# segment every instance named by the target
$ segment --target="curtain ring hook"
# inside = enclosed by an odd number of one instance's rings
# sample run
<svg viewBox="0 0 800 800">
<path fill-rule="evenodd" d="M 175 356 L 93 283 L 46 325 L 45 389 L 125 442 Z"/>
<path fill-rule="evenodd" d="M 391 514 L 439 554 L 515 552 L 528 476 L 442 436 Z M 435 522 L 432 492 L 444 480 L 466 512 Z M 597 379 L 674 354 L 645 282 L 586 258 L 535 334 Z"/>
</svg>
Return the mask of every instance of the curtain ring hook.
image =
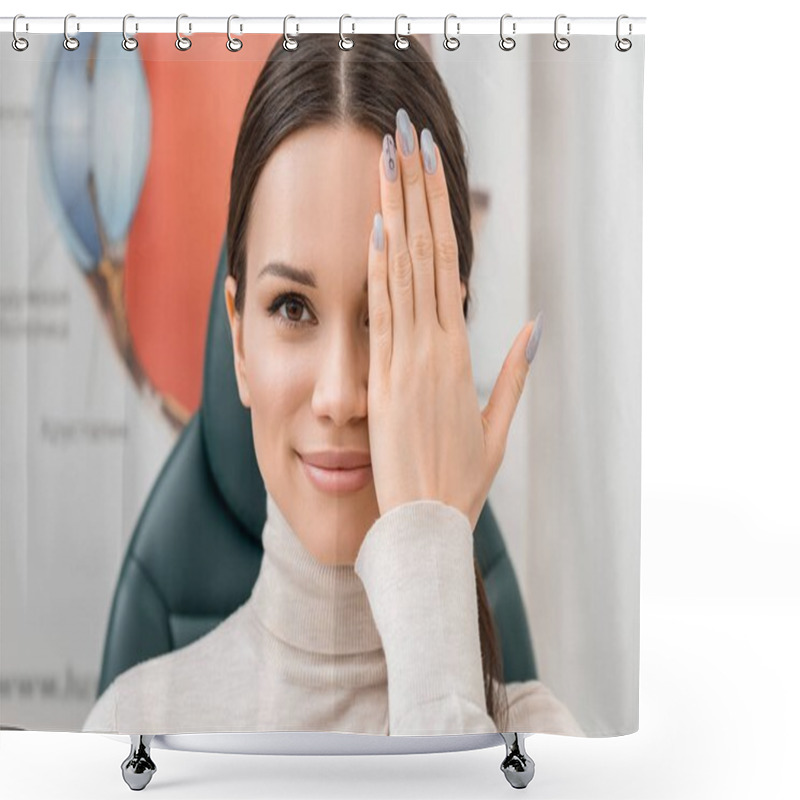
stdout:
<svg viewBox="0 0 800 800">
<path fill-rule="evenodd" d="M 617 17 L 616 26 L 616 39 L 615 46 L 618 51 L 622 52 L 626 52 L 631 49 L 632 43 L 630 39 L 626 38 L 620 38 L 620 23 L 622 19 L 629 19 L 628 15 L 621 15 Z M 632 34 L 632 25 L 628 22 L 628 34 Z"/>
<path fill-rule="evenodd" d="M 343 22 L 345 18 L 353 19 L 350 14 L 344 14 L 340 16 L 339 25 L 339 33 L 340 37 L 339 46 L 342 50 L 349 50 L 353 48 L 354 44 L 354 40 L 343 35 Z M 352 25 L 352 32 L 355 32 L 355 22 Z"/>
<path fill-rule="evenodd" d="M 395 40 L 394 45 L 397 50 L 403 50 L 408 48 L 410 43 L 407 37 L 399 35 L 399 20 L 402 18 L 409 18 L 403 14 L 398 14 L 395 19 Z M 407 35 L 410 35 L 410 23 L 407 23 Z"/>
<path fill-rule="evenodd" d="M 180 20 L 183 18 L 188 18 L 188 14 L 182 13 L 177 16 L 176 21 L 176 46 L 179 50 L 184 51 L 188 50 L 192 44 L 191 39 L 182 35 L 180 31 Z M 191 34 L 191 21 L 189 24 L 189 31 Z"/>
<path fill-rule="evenodd" d="M 499 47 L 505 51 L 510 51 L 515 47 L 516 43 L 515 39 L 510 36 L 504 35 L 503 27 L 505 19 L 514 16 L 508 13 L 507 14 L 503 14 L 500 20 L 500 38 Z M 512 21 L 512 33 L 516 34 L 516 23 Z"/>
<path fill-rule="evenodd" d="M 128 18 L 135 18 L 133 14 L 127 14 L 123 17 L 122 28 L 122 40 L 121 45 L 123 49 L 130 52 L 136 50 L 139 44 L 136 38 L 127 34 L 126 26 Z M 138 31 L 138 22 L 135 27 Z"/>
<path fill-rule="evenodd" d="M 77 16 L 72 13 L 65 15 L 64 24 L 64 40 L 63 44 L 64 48 L 70 51 L 74 51 L 79 47 L 80 43 L 78 39 L 69 35 L 68 32 L 68 20 Z M 78 22 L 77 24 L 77 30 L 80 30 Z"/>
<path fill-rule="evenodd" d="M 234 19 L 239 19 L 238 15 L 229 15 L 227 23 L 227 39 L 226 46 L 229 51 L 233 52 L 237 52 L 243 48 L 243 42 L 242 40 L 232 36 L 231 31 L 231 21 Z M 243 27 L 240 24 L 240 33 Z"/>
<path fill-rule="evenodd" d="M 29 43 L 27 39 L 20 37 L 17 33 L 17 20 L 21 18 L 27 18 L 21 14 L 16 14 L 13 20 L 12 29 L 13 38 L 12 39 L 12 46 L 16 51 L 21 52 L 27 49 Z M 26 24 L 26 31 L 27 29 L 27 22 Z"/>
<path fill-rule="evenodd" d="M 555 38 L 553 44 L 555 49 L 562 52 L 568 49 L 570 45 L 570 41 L 564 36 L 559 36 L 558 29 L 558 21 L 562 18 L 567 18 L 566 14 L 560 14 L 555 17 L 554 28 L 554 34 Z M 570 32 L 570 23 L 567 21 L 567 36 Z"/>
<path fill-rule="evenodd" d="M 452 37 L 448 35 L 447 29 L 449 18 L 457 18 L 457 14 L 447 14 L 444 20 L 444 36 L 443 45 L 447 50 L 452 51 L 457 50 L 460 45 L 460 41 L 456 36 Z M 456 22 L 456 34 L 460 34 L 460 22 Z"/>
<path fill-rule="evenodd" d="M 298 47 L 298 43 L 297 39 L 289 35 L 287 31 L 287 23 L 289 19 L 297 19 L 292 15 L 287 15 L 284 17 L 283 34 L 284 37 L 283 46 L 285 50 L 294 50 Z M 299 33 L 299 25 L 296 25 L 296 29 Z"/>
</svg>

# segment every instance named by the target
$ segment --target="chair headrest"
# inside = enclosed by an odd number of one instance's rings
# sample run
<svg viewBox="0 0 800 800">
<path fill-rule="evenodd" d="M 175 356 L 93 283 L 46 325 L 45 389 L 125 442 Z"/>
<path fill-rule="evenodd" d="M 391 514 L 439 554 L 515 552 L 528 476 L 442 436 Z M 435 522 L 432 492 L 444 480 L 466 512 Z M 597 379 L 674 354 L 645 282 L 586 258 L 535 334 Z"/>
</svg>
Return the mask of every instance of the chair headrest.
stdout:
<svg viewBox="0 0 800 800">
<path fill-rule="evenodd" d="M 243 407 L 239 397 L 235 374 L 232 342 L 224 295 L 224 284 L 227 273 L 227 248 L 223 243 L 213 286 L 206 341 L 200 414 L 205 450 L 210 469 L 223 500 L 237 520 L 259 543 L 266 516 L 266 491 L 258 466 L 253 441 L 250 409 Z"/>
</svg>

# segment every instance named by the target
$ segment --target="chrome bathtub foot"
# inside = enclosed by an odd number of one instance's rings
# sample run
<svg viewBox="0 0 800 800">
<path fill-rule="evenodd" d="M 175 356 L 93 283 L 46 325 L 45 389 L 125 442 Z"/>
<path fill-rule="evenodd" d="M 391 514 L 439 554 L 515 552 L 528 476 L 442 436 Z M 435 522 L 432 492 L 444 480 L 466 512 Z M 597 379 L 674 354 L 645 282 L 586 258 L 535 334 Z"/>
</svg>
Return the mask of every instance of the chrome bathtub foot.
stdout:
<svg viewBox="0 0 800 800">
<path fill-rule="evenodd" d="M 154 735 L 130 735 L 131 743 L 131 749 L 127 758 L 122 762 L 121 767 L 123 778 L 132 790 L 143 790 L 148 784 L 157 768 L 150 756 L 150 744 Z"/>
<path fill-rule="evenodd" d="M 501 769 L 510 785 L 515 788 L 522 789 L 528 785 L 534 776 L 535 766 L 533 759 L 525 752 L 524 741 L 524 736 L 517 733 L 501 733 L 504 739 L 506 747 L 506 756 L 501 765 Z"/>
</svg>

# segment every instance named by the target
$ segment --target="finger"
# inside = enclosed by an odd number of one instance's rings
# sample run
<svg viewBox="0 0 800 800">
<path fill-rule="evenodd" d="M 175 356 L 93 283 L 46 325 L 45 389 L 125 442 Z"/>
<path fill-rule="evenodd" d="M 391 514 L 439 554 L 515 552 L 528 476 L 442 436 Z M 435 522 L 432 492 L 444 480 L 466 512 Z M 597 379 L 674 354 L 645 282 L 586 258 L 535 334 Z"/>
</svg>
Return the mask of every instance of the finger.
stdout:
<svg viewBox="0 0 800 800">
<path fill-rule="evenodd" d="M 370 380 L 382 381 L 383 376 L 387 374 L 391 363 L 392 345 L 392 309 L 389 297 L 387 279 L 386 235 L 382 215 L 378 212 L 374 216 L 370 240 L 368 260 L 368 290 L 370 365 Z"/>
<path fill-rule="evenodd" d="M 433 140 L 431 132 L 427 128 L 422 131 L 420 139 L 422 155 L 425 166 L 425 181 L 434 246 L 436 303 L 439 322 L 443 330 L 456 331 L 466 327 L 463 310 L 462 287 L 460 278 L 458 256 L 458 246 L 450 207 L 449 194 L 439 149 Z"/>
<path fill-rule="evenodd" d="M 541 335 L 542 327 L 542 312 L 539 312 L 532 325 L 528 323 L 516 338 L 505 360 L 489 400 L 482 414 L 487 430 L 487 440 L 489 451 L 496 454 L 504 452 L 510 426 L 523 391 L 530 368 L 530 363 L 535 355 Z"/>
<path fill-rule="evenodd" d="M 382 164 L 380 186 L 384 228 L 387 242 L 387 257 L 388 289 L 392 313 L 393 334 L 392 341 L 393 350 L 400 343 L 409 341 L 413 329 L 414 315 L 413 275 L 411 258 L 406 245 L 403 195 L 398 157 L 395 141 L 391 134 L 386 134 L 383 141 Z"/>
<path fill-rule="evenodd" d="M 405 214 L 406 240 L 412 263 L 413 270 L 415 325 L 430 326 L 436 319 L 436 301 L 435 294 L 433 238 L 429 216 L 423 168 L 416 131 L 405 109 L 401 108 L 396 115 L 398 140 L 400 144 L 400 158 Z"/>
</svg>

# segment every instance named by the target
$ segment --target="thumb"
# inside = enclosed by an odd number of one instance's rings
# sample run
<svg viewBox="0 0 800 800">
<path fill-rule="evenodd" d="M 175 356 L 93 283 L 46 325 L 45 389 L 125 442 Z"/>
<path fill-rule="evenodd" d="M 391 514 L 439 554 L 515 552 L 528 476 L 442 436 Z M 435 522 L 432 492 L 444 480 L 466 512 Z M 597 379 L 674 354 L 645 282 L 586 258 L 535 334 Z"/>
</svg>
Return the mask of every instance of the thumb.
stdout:
<svg viewBox="0 0 800 800">
<path fill-rule="evenodd" d="M 484 425 L 491 452 L 503 452 L 512 420 L 522 394 L 531 363 L 537 351 L 542 330 L 542 312 L 540 311 L 532 323 L 528 323 L 517 336 L 504 362 L 489 400 L 483 412 Z"/>
</svg>

